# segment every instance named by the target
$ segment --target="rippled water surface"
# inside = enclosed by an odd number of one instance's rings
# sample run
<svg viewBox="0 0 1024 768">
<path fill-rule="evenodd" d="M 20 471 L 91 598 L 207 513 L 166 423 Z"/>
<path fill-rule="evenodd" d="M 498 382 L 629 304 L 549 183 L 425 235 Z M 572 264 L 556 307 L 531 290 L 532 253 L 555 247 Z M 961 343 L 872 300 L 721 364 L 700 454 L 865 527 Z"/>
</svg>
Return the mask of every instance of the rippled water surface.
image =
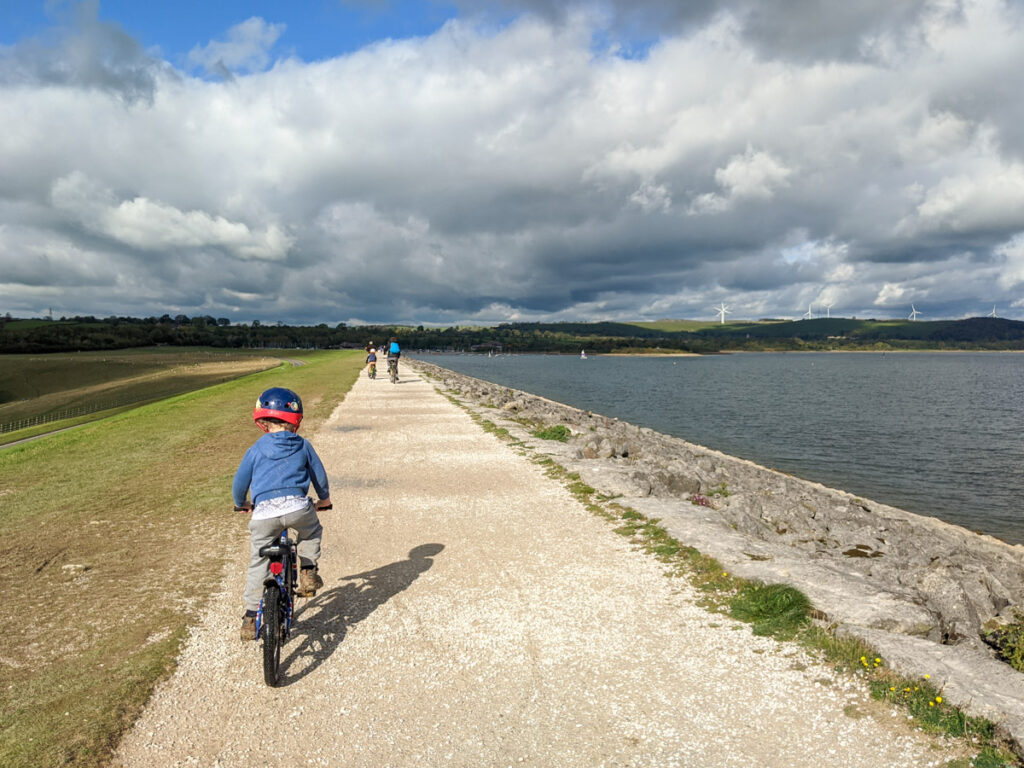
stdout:
<svg viewBox="0 0 1024 768">
<path fill-rule="evenodd" d="M 988 353 L 826 353 L 746 354 L 676 358 L 518 355 L 427 355 L 422 358 L 456 371 L 641 425 L 910 511 L 930 515 L 1016 543 L 1024 543 L 1024 476 L 1024 355 Z"/>
</svg>

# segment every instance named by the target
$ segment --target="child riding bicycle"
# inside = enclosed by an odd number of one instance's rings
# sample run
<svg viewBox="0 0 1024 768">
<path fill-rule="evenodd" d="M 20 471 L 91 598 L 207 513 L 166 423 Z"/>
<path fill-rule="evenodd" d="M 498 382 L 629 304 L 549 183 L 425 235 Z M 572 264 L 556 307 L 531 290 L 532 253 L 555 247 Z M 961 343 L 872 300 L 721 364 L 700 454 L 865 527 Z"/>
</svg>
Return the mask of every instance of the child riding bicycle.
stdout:
<svg viewBox="0 0 1024 768">
<path fill-rule="evenodd" d="M 366 359 L 367 365 L 367 370 L 369 378 L 375 378 L 376 372 L 376 363 L 377 359 L 376 354 L 376 348 L 371 347 Z"/>
<path fill-rule="evenodd" d="M 245 608 L 241 630 L 241 640 L 256 640 L 256 620 L 263 584 L 269 572 L 268 559 L 259 554 L 261 547 L 274 542 L 285 529 L 292 528 L 297 532 L 297 552 L 301 567 L 296 595 L 311 597 L 324 584 L 317 571 L 322 533 L 316 509 L 330 505 L 329 482 L 321 460 L 309 442 L 296 434 L 303 415 L 302 403 L 297 394 L 288 389 L 276 387 L 267 390 L 260 395 L 253 413 L 254 422 L 266 433 L 247 450 L 234 477 L 232 489 L 235 506 L 253 512 L 249 524 L 251 551 L 244 596 Z M 320 501 L 316 505 L 306 495 L 312 482 Z M 246 501 L 251 491 L 252 502 Z"/>
</svg>

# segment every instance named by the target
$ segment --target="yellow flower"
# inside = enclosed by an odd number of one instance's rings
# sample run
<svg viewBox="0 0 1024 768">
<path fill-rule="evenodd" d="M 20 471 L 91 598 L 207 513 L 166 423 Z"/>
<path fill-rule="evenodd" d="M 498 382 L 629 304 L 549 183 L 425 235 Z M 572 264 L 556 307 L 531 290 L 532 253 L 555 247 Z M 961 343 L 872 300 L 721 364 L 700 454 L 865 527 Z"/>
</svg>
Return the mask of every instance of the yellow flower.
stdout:
<svg viewBox="0 0 1024 768">
<path fill-rule="evenodd" d="M 937 696 L 935 700 L 936 700 L 936 702 L 940 703 L 942 702 L 942 698 L 941 696 Z"/>
<path fill-rule="evenodd" d="M 877 657 L 874 659 L 875 663 L 881 663 L 882 660 L 879 658 Z"/>
<path fill-rule="evenodd" d="M 929 706 L 934 707 L 935 705 L 935 701 L 930 701 L 929 704 Z"/>
<path fill-rule="evenodd" d="M 895 687 L 894 686 L 890 686 L 890 691 L 895 691 Z"/>
<path fill-rule="evenodd" d="M 924 679 L 930 679 L 930 674 L 925 674 L 924 677 Z"/>
</svg>

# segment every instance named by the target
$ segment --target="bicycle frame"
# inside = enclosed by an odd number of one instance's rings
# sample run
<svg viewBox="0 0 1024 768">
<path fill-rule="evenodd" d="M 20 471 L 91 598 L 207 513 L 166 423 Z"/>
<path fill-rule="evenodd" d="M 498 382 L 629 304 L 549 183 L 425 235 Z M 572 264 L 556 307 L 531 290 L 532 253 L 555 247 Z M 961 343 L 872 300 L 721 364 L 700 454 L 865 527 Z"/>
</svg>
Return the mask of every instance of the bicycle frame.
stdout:
<svg viewBox="0 0 1024 768">
<path fill-rule="evenodd" d="M 260 554 L 270 559 L 270 575 L 264 580 L 264 587 L 274 582 L 278 585 L 285 600 L 285 623 L 282 639 L 288 638 L 292 624 L 294 605 L 294 588 L 297 582 L 298 572 L 295 542 L 288 537 L 288 530 L 281 532 L 279 540 L 260 549 Z M 256 618 L 256 632 L 257 638 L 263 625 L 264 604 L 261 599 Z"/>
</svg>

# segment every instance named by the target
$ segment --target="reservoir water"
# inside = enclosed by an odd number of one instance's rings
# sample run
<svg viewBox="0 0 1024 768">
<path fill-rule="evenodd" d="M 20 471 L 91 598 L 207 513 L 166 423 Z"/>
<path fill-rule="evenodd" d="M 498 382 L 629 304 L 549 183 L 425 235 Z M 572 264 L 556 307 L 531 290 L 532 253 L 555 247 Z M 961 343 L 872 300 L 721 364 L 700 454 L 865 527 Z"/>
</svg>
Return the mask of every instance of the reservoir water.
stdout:
<svg viewBox="0 0 1024 768">
<path fill-rule="evenodd" d="M 1024 353 L 750 353 L 695 357 L 647 357 L 528 355 L 422 355 L 423 359 L 450 369 L 643 426 L 887 504 L 987 533 L 1015 544 L 1024 541 Z"/>
</svg>

